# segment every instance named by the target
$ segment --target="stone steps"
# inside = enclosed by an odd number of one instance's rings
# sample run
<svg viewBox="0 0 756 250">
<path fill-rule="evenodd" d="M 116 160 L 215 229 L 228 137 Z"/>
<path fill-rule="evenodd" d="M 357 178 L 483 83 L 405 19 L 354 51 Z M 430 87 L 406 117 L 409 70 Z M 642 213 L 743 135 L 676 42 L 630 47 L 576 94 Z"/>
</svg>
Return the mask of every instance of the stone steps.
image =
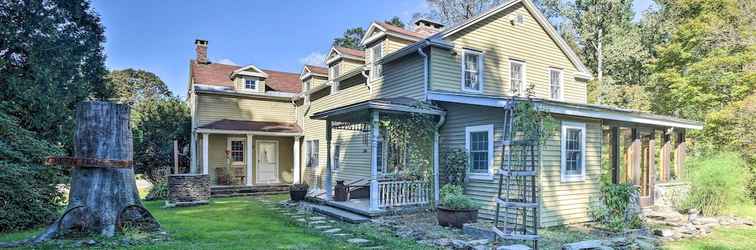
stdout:
<svg viewBox="0 0 756 250">
<path fill-rule="evenodd" d="M 343 221 L 355 224 L 369 221 L 368 217 L 337 208 L 332 207 L 330 206 L 320 205 L 312 203 L 305 203 L 303 204 L 316 213 L 322 214 L 342 221 Z"/>
</svg>

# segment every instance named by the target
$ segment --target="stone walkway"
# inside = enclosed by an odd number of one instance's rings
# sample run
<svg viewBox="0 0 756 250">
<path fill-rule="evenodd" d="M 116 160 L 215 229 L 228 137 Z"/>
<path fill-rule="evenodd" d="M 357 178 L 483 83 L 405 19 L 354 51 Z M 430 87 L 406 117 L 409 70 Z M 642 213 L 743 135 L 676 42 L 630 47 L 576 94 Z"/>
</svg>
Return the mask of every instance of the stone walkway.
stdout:
<svg viewBox="0 0 756 250">
<path fill-rule="evenodd" d="M 352 233 L 340 226 L 340 222 L 338 222 L 320 215 L 309 209 L 302 209 L 298 206 L 292 206 L 286 202 L 280 202 L 273 201 L 264 196 L 257 196 L 251 198 L 262 203 L 264 207 L 278 212 L 288 217 L 296 223 L 296 224 L 313 229 L 329 237 L 335 238 L 346 241 L 351 244 L 359 246 L 364 249 L 382 249 L 384 247 L 370 240 L 357 237 Z"/>
</svg>

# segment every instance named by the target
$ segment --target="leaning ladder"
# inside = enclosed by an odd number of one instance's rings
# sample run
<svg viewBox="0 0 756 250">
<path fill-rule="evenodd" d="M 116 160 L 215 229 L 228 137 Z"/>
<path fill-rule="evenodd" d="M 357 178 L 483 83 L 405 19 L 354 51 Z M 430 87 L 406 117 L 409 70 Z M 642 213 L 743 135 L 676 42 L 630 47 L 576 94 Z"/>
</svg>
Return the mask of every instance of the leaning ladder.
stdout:
<svg viewBox="0 0 756 250">
<path fill-rule="evenodd" d="M 503 151 L 498 183 L 498 193 L 496 199 L 495 221 L 492 229 L 496 236 L 496 242 L 500 239 L 505 242 L 530 242 L 534 249 L 538 248 L 538 236 L 537 232 L 539 204 L 537 198 L 537 189 L 536 184 L 538 160 L 538 140 L 518 139 L 523 137 L 516 134 L 515 113 L 516 101 L 513 97 L 505 107 L 505 137 L 502 144 Z"/>
</svg>

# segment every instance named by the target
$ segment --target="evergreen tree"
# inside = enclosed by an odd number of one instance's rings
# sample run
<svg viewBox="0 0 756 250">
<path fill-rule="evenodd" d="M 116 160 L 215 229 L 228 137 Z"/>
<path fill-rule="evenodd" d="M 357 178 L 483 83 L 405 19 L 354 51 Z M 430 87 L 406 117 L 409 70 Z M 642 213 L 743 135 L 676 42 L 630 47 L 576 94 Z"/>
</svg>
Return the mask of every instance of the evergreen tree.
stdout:
<svg viewBox="0 0 756 250">
<path fill-rule="evenodd" d="M 359 42 L 365 34 L 365 30 L 359 26 L 355 28 L 351 28 L 346 30 L 342 37 L 334 39 L 332 46 L 350 48 L 360 50 L 364 50 L 364 47 L 360 46 Z"/>
</svg>

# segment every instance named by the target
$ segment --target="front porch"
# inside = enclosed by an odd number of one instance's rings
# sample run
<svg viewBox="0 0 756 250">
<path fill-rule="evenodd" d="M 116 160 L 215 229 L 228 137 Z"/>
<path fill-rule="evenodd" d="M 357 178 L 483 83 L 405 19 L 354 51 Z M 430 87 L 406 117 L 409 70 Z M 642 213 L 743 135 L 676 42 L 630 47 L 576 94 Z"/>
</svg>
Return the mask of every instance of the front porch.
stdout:
<svg viewBox="0 0 756 250">
<path fill-rule="evenodd" d="M 437 107 L 429 105 L 418 105 L 419 101 L 408 98 L 392 98 L 390 99 L 375 99 L 315 113 L 311 118 L 325 120 L 326 158 L 326 167 L 322 176 L 323 190 L 316 191 L 316 197 L 328 205 L 363 215 L 372 217 L 399 210 L 405 210 L 437 204 L 439 199 L 438 144 L 438 128 L 443 121 L 445 112 Z M 402 162 L 392 162 L 387 158 L 395 151 L 408 154 L 409 149 L 396 150 L 386 137 L 381 130 L 381 124 L 388 115 L 421 115 L 430 117 L 435 123 L 435 132 L 428 137 L 433 137 L 432 152 L 427 166 L 408 166 L 413 163 L 406 159 Z M 370 175 L 360 179 L 337 179 L 346 183 L 339 190 L 335 190 L 333 182 L 337 180 L 334 176 L 334 165 L 339 163 L 338 151 L 334 153 L 331 139 L 335 130 L 356 131 L 363 134 L 369 144 L 369 160 Z M 403 172 L 413 167 L 428 169 L 420 175 L 407 176 Z M 345 190 L 348 194 L 344 197 Z"/>
</svg>

